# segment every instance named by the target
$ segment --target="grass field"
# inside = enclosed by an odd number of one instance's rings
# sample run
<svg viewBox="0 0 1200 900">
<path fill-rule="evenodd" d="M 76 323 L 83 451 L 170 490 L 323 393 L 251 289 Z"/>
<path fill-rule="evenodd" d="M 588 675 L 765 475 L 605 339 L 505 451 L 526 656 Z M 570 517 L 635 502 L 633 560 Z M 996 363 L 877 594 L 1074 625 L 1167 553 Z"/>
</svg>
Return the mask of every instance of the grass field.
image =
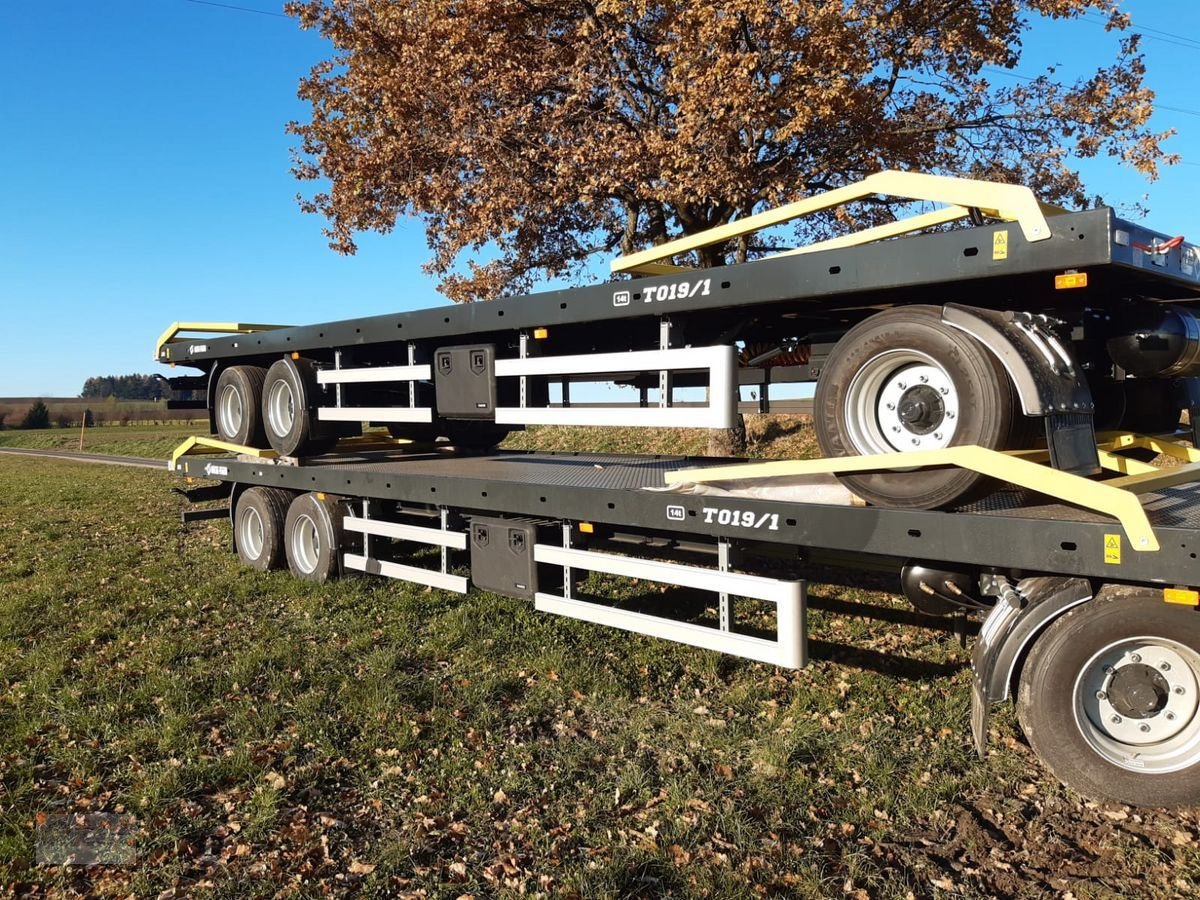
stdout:
<svg viewBox="0 0 1200 900">
<path fill-rule="evenodd" d="M 981 896 L 1169 897 L 1193 895 L 1200 884 L 1200 810 L 1157 812 L 1084 804 L 1042 773 L 1006 711 L 995 720 L 994 754 L 983 764 L 973 757 L 967 735 L 968 653 L 933 622 L 918 619 L 893 597 L 856 588 L 812 587 L 813 665 L 796 673 L 536 613 L 525 603 L 480 593 L 460 597 L 381 579 L 355 578 L 319 587 L 238 567 L 224 521 L 180 525 L 168 474 L 0 455 L 0 892 L 36 896 L 239 897 L 343 895 L 435 897 L 544 895 L 575 897 L 720 896 L 880 897 Z M 136 856 L 128 866 L 35 866 L 37 823 L 64 812 L 121 814 L 132 824 Z M 147 431 L 139 451 L 130 427 L 122 452 L 157 456 L 178 437 Z M 517 439 L 567 445 L 589 436 L 545 432 Z M 672 451 L 687 450 L 701 435 L 670 439 Z M 763 439 L 808 441 L 802 428 Z"/>
<path fill-rule="evenodd" d="M 182 422 L 160 425 L 104 426 L 83 430 L 83 451 L 104 454 L 164 458 L 188 436 L 196 433 L 207 434 L 207 424 Z M 0 447 L 70 450 L 80 450 L 80 429 L 51 428 L 34 430 L 0 430 Z"/>
</svg>

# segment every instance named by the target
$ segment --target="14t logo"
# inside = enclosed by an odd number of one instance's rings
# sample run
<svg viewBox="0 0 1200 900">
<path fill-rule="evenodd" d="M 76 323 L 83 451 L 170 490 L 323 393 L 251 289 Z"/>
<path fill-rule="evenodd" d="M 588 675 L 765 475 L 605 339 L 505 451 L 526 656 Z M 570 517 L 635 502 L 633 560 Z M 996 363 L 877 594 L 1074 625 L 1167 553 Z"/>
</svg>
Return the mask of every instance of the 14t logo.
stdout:
<svg viewBox="0 0 1200 900">
<path fill-rule="evenodd" d="M 645 287 L 640 294 L 643 303 L 681 299 L 687 299 L 699 296 L 708 296 L 711 291 L 711 279 L 705 278 L 693 282 L 685 280 L 668 284 Z M 625 307 L 631 304 L 633 296 L 629 290 L 614 291 L 612 303 L 614 307 Z"/>
</svg>

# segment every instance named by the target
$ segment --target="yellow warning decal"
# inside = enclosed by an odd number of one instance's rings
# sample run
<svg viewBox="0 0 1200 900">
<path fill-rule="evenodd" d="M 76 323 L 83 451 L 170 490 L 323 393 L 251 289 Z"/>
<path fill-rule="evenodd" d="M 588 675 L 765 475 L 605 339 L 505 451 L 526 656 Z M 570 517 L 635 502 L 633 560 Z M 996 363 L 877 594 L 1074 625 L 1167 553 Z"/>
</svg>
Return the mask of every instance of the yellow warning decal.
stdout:
<svg viewBox="0 0 1200 900">
<path fill-rule="evenodd" d="M 1008 232 L 1005 228 L 993 233 L 993 260 L 1000 260 L 1007 259 L 1008 255 Z"/>
<path fill-rule="evenodd" d="M 1104 562 L 1107 564 L 1121 564 L 1121 536 L 1118 534 L 1104 534 Z"/>
</svg>

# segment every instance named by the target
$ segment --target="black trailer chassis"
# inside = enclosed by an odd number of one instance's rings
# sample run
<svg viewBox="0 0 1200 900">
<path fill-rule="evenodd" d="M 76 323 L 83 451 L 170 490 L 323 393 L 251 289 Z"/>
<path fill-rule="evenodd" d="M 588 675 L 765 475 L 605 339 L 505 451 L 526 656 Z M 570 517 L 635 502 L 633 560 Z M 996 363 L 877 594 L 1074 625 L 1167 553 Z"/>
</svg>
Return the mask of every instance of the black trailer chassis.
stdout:
<svg viewBox="0 0 1200 900">
<path fill-rule="evenodd" d="M 218 484 L 185 491 L 193 500 L 228 499 L 237 552 L 252 566 L 287 565 L 300 576 L 318 580 L 355 569 L 464 593 L 471 585 L 534 602 L 538 609 L 789 667 L 806 663 L 805 585 L 808 574 L 831 567 L 902 571 L 907 595 L 986 614 L 973 653 L 973 730 L 978 750 L 984 750 L 991 705 L 1015 696 L 1022 723 L 1037 753 L 1061 779 L 1088 796 L 1156 806 L 1200 802 L 1200 595 L 1200 485 L 1194 482 L 1145 492 L 1140 498 L 1160 548 L 1149 553 L 1135 548 L 1111 517 L 1013 488 L 956 511 L 919 511 L 766 499 L 726 492 L 692 493 L 663 490 L 666 474 L 701 464 L 687 457 L 503 451 L 470 456 L 435 447 L 294 460 L 183 455 L 174 464 L 178 474 Z M 703 625 L 579 596 L 580 575 L 589 571 L 668 583 L 716 595 L 720 621 Z M 773 636 L 740 625 L 733 598 L 749 598 L 775 607 Z M 210 517 L 213 510 L 185 513 L 185 517 Z"/>
</svg>

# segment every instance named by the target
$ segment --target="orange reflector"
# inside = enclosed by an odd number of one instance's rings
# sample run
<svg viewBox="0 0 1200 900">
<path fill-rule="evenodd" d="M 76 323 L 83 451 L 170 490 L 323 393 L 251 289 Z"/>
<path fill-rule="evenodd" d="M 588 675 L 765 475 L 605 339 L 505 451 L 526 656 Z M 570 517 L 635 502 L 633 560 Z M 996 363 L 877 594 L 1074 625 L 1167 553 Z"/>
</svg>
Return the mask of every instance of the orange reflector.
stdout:
<svg viewBox="0 0 1200 900">
<path fill-rule="evenodd" d="M 1165 602 L 1175 604 L 1190 606 L 1195 606 L 1200 603 L 1200 592 L 1191 589 L 1173 588 L 1163 588 L 1163 598 Z"/>
<path fill-rule="evenodd" d="M 590 534 L 594 532 L 594 527 L 592 523 L 584 522 L 579 523 L 579 528 L 580 532 Z"/>
<path fill-rule="evenodd" d="M 533 334 L 534 339 L 540 340 L 548 338 L 548 329 L 544 327 L 539 327 L 534 329 Z"/>
<path fill-rule="evenodd" d="M 1055 276 L 1055 290 L 1079 288 L 1087 287 L 1088 281 L 1087 273 L 1083 272 L 1070 273 L 1060 274 Z"/>
<path fill-rule="evenodd" d="M 294 360 L 298 360 L 301 358 L 299 353 L 297 352 L 292 352 L 290 357 Z"/>
<path fill-rule="evenodd" d="M 318 500 L 322 501 L 326 501 L 326 494 L 323 492 L 317 492 L 316 496 Z"/>
</svg>

